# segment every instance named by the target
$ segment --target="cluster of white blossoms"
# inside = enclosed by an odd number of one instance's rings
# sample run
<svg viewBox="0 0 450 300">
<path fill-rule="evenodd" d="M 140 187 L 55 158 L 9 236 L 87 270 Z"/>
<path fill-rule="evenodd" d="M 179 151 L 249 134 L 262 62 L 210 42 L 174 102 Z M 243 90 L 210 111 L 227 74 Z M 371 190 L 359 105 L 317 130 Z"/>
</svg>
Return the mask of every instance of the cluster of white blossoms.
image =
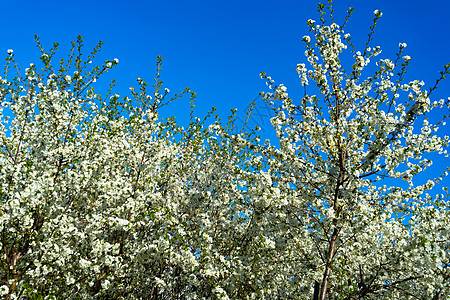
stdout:
<svg viewBox="0 0 450 300">
<path fill-rule="evenodd" d="M 42 52 L 42 69 L 33 64 L 24 72 L 9 80 L 7 73 L 0 80 L 0 142 L 0 295 L 8 299 L 100 299 L 357 299 L 366 298 L 393 299 L 442 299 L 449 296 L 450 232 L 447 228 L 450 221 L 448 194 L 429 195 L 445 180 L 446 172 L 417 185 L 416 179 L 432 165 L 431 152 L 447 157 L 448 139 L 438 128 L 445 125 L 425 117 L 449 103 L 430 100 L 434 89 L 425 92 L 422 81 L 401 82 L 410 58 L 401 55 L 406 44 L 400 44 L 397 60 L 375 59 L 381 52 L 380 47 L 366 47 L 358 53 L 343 25 L 308 22 L 314 37 L 305 36 L 307 64 L 296 65 L 302 86 L 316 84 L 319 95 L 305 94 L 301 100 L 290 99 L 285 86 L 262 73 L 271 91 L 262 98 L 274 108 L 275 115 L 270 121 L 277 134 L 278 144 L 267 140 L 263 145 L 255 130 L 236 132 L 234 116 L 224 124 L 212 109 L 204 119 L 196 118 L 193 110 L 188 128 L 178 126 L 173 118 L 164 119 L 159 116 L 159 108 L 186 94 L 194 101 L 195 93 L 187 89 L 169 99 L 170 92 L 159 79 L 162 59 L 158 57 L 154 90 L 147 92 L 147 82 L 138 78 L 139 89 L 130 88 L 132 99 L 111 92 L 105 96 L 95 92 L 93 85 L 98 77 L 117 64 L 118 60 L 107 60 L 102 67 L 87 68 L 98 51 L 97 46 L 85 62 L 80 54 L 72 65 L 62 62 L 56 72 L 51 63 L 52 52 Z M 354 60 L 346 71 L 340 59 L 346 49 Z M 361 75 L 371 63 L 377 68 L 373 76 L 363 79 Z M 6 70 L 15 63 L 12 51 L 8 51 Z M 374 23 L 382 16 L 376 11 Z"/>
<path fill-rule="evenodd" d="M 344 44 L 351 36 L 335 23 L 328 25 L 309 20 L 308 24 L 315 37 L 315 43 L 308 36 L 302 37 L 307 47 L 306 54 L 310 69 L 303 63 L 296 66 L 303 86 L 315 83 L 321 96 L 305 94 L 298 103 L 282 93 L 287 89 L 282 85 L 277 86 L 270 77 L 275 94 L 265 93 L 263 98 L 274 108 L 275 116 L 271 120 L 279 140 L 279 150 L 266 151 L 265 159 L 272 178 L 271 183 L 287 201 L 277 207 L 275 199 L 266 209 L 266 236 L 277 242 L 284 233 L 290 238 L 283 238 L 277 253 L 278 258 L 289 257 L 291 273 L 283 274 L 288 278 L 283 285 L 283 291 L 292 290 L 287 294 L 310 300 L 315 290 L 319 298 L 357 299 L 370 296 L 386 299 L 444 298 L 449 295 L 449 233 L 447 229 L 450 219 L 448 196 L 439 194 L 432 198 L 428 193 L 447 176 L 446 171 L 417 186 L 413 181 L 420 182 L 418 175 L 426 170 L 432 162 L 428 153 L 438 153 L 446 157 L 449 139 L 438 128 L 446 123 L 424 119 L 433 109 L 446 105 L 444 100 L 429 102 L 433 89 L 425 90 L 423 82 L 417 80 L 404 84 L 402 77 L 412 57 L 402 54 L 407 43 L 399 43 L 398 60 L 376 59 L 381 53 L 381 47 L 366 47 L 364 51 L 357 51 L 352 43 Z M 355 60 L 349 74 L 342 64 L 341 55 L 349 46 Z M 360 76 L 373 61 L 378 69 L 366 80 Z M 439 215 L 436 232 L 430 229 L 423 230 L 423 225 L 434 221 L 432 215 Z M 383 14 L 375 11 L 374 25 Z M 448 64 L 441 76 L 450 73 Z M 413 217 L 415 221 L 408 224 L 404 221 Z M 281 227 L 288 232 L 274 230 Z M 406 187 L 400 182 L 396 178 L 407 183 Z"/>
</svg>

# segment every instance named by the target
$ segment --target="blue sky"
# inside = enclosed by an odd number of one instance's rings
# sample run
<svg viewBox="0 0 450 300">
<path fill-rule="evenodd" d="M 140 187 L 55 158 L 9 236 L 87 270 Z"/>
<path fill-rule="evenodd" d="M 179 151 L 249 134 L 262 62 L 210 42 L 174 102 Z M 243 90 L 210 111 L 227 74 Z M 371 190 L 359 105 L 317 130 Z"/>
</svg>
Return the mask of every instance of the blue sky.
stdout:
<svg viewBox="0 0 450 300">
<path fill-rule="evenodd" d="M 3 1 L 0 13 L 3 29 L 0 41 L 0 53 L 13 48 L 17 59 L 25 63 L 36 62 L 39 53 L 33 40 L 33 35 L 38 34 L 43 44 L 49 48 L 54 41 L 59 42 L 62 49 L 67 49 L 70 42 L 80 35 L 85 37 L 86 50 L 90 50 L 100 39 L 105 43 L 98 64 L 107 59 L 119 58 L 120 63 L 105 79 L 117 78 L 118 82 L 116 93 L 127 95 L 129 86 L 136 85 L 135 78 L 140 77 L 150 82 L 154 78 L 156 56 L 160 55 L 164 57 L 162 76 L 166 86 L 173 92 L 179 91 L 188 86 L 198 93 L 197 104 L 198 116 L 203 116 L 211 106 L 216 106 L 222 116 L 226 116 L 231 108 L 238 108 L 239 116 L 244 117 L 244 110 L 260 91 L 266 91 L 266 83 L 259 78 L 259 72 L 264 71 L 279 83 L 284 83 L 292 97 L 300 95 L 302 90 L 295 70 L 297 63 L 306 62 L 301 36 L 308 34 L 307 19 L 318 19 L 317 8 L 318 1 L 265 1 L 234 0 L 224 1 L 122 1 L 108 0 L 48 1 L 25 0 L 21 1 Z M 367 1 L 335 0 L 337 22 L 342 23 L 347 7 L 354 6 L 356 11 L 347 29 L 352 35 L 354 40 L 365 41 L 375 8 L 382 11 L 383 15 L 376 32 L 373 45 L 379 45 L 383 48 L 382 58 L 392 58 L 400 41 L 408 44 L 405 53 L 413 58 L 408 74 L 408 79 L 420 79 L 429 84 L 434 83 L 442 66 L 450 61 L 450 47 L 448 15 L 450 8 L 450 1 L 380 0 Z M 189 113 L 187 101 L 167 107 L 164 113 L 172 114 L 182 121 L 187 119 Z M 436 100 L 450 96 L 450 81 L 443 82 L 436 95 Z"/>
<path fill-rule="evenodd" d="M 3 1 L 0 13 L 3 29 L 0 45 L 0 54 L 10 48 L 14 49 L 16 57 L 26 62 L 36 61 L 39 53 L 33 41 L 34 34 L 38 34 L 43 44 L 49 47 L 55 41 L 66 47 L 80 34 L 85 37 L 85 44 L 88 51 L 99 40 L 105 42 L 99 63 L 104 60 L 117 57 L 121 64 L 107 76 L 118 79 L 118 92 L 125 95 L 138 76 L 149 81 L 154 77 L 154 64 L 157 54 L 165 57 L 162 75 L 167 87 L 175 92 L 188 86 L 198 93 L 199 116 L 214 104 L 220 111 L 228 113 L 230 108 L 238 108 L 240 112 L 262 91 L 266 89 L 265 83 L 258 77 L 261 71 L 268 72 L 277 82 L 286 84 L 291 96 L 299 95 L 301 90 L 295 69 L 297 63 L 304 62 L 302 36 L 308 33 L 306 19 L 318 19 L 317 1 L 251 1 L 247 0 L 211 1 L 131 1 L 85 1 L 46 1 L 24 0 L 20 1 Z M 450 9 L 450 2 L 445 0 L 424 2 L 411 0 L 353 1 L 336 0 L 335 4 L 337 19 L 341 21 L 348 6 L 355 6 L 355 13 L 348 27 L 355 39 L 364 40 L 375 9 L 379 9 L 384 14 L 378 27 L 374 42 L 383 48 L 383 57 L 392 57 L 399 42 L 405 42 L 409 45 L 405 52 L 413 58 L 409 77 L 422 79 L 427 83 L 433 82 L 444 64 L 450 62 L 450 40 L 448 36 L 450 25 L 447 20 Z M 170 108 L 170 112 L 181 118 L 189 113 L 183 105 L 177 105 Z M 441 86 L 441 95 L 450 95 L 450 80 Z"/>
</svg>

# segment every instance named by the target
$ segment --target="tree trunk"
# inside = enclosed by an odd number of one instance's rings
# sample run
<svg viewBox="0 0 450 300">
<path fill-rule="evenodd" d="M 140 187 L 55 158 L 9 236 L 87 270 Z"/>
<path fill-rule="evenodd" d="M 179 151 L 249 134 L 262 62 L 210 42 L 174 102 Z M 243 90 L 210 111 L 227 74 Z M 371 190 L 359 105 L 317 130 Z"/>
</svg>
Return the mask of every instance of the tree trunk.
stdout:
<svg viewBox="0 0 450 300">
<path fill-rule="evenodd" d="M 339 231 L 337 227 L 335 227 L 329 246 L 328 252 L 328 256 L 322 281 L 319 300 L 324 300 L 326 299 L 327 291 L 329 283 L 329 279 L 331 272 L 332 259 L 333 259 L 336 248 L 336 243 Z"/>
</svg>

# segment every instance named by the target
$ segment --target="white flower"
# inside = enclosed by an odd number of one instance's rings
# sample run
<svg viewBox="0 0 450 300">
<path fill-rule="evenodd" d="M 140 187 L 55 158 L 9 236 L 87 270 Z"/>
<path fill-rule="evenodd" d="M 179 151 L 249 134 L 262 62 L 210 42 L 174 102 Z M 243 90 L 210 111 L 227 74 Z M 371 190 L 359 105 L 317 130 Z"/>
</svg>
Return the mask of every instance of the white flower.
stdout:
<svg viewBox="0 0 450 300">
<path fill-rule="evenodd" d="M 108 280 L 103 280 L 101 284 L 102 288 L 107 289 L 108 289 L 110 285 L 110 281 Z"/>
<path fill-rule="evenodd" d="M 309 36 L 305 35 L 304 37 L 303 35 L 302 41 L 305 41 L 306 43 L 310 43 L 311 39 Z"/>
<path fill-rule="evenodd" d="M 407 55 L 405 57 L 404 55 L 402 59 L 406 62 L 407 62 L 412 59 L 411 58 L 411 57 Z"/>
<path fill-rule="evenodd" d="M 88 261 L 82 258 L 81 258 L 79 262 L 79 263 L 82 268 L 86 268 L 90 266 L 91 264 L 92 263 Z"/>
<path fill-rule="evenodd" d="M 7 52 L 10 56 L 11 55 L 13 54 L 13 49 L 8 49 Z"/>
<path fill-rule="evenodd" d="M 378 10 L 376 10 L 373 12 L 375 16 L 380 17 L 384 14 Z"/>
<path fill-rule="evenodd" d="M 66 284 L 70 285 L 74 283 L 75 283 L 75 278 L 69 275 L 69 277 L 67 277 L 66 282 Z"/>
<path fill-rule="evenodd" d="M 226 292 L 220 287 L 218 286 L 214 288 L 213 291 L 216 295 L 218 298 L 219 299 L 224 300 L 228 300 L 229 298 Z"/>
<path fill-rule="evenodd" d="M 406 48 L 407 46 L 407 44 L 405 43 L 399 43 L 399 47 L 402 48 Z"/>
<path fill-rule="evenodd" d="M 169 93 L 171 91 L 167 88 L 165 88 L 165 93 Z"/>
<path fill-rule="evenodd" d="M 211 124 L 210 126 L 209 124 L 208 130 L 211 134 L 212 133 L 220 129 L 220 126 L 217 124 Z"/>
<path fill-rule="evenodd" d="M 116 58 L 114 58 L 114 61 L 117 65 L 119 62 L 120 61 Z"/>
<path fill-rule="evenodd" d="M 160 278 L 156 277 L 155 276 L 155 281 L 158 286 L 161 287 L 165 287 L 166 285 L 165 281 Z"/>
<path fill-rule="evenodd" d="M 6 285 L 2 285 L 0 288 L 0 295 L 3 296 L 7 294 L 8 294 L 9 289 L 8 288 Z"/>
</svg>

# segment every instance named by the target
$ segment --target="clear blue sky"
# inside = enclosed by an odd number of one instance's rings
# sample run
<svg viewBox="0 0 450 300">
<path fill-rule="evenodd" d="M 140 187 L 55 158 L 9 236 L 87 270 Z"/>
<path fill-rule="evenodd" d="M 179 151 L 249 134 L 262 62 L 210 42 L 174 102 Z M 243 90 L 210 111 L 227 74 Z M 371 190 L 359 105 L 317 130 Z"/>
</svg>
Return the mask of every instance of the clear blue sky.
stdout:
<svg viewBox="0 0 450 300">
<path fill-rule="evenodd" d="M 6 56 L 6 50 L 12 47 L 17 58 L 26 63 L 36 62 L 39 53 L 33 40 L 34 34 L 38 34 L 43 44 L 50 47 L 54 40 L 66 48 L 79 34 L 85 37 L 86 50 L 90 50 L 99 39 L 105 43 L 98 64 L 107 59 L 118 58 L 121 63 L 107 76 L 118 80 L 118 94 L 127 95 L 129 85 L 135 85 L 137 76 L 151 81 L 154 75 L 154 63 L 157 55 L 164 56 L 163 80 L 173 93 L 189 86 L 198 93 L 198 116 L 202 116 L 212 106 L 216 106 L 224 117 L 231 108 L 238 108 L 241 117 L 245 108 L 267 85 L 258 77 L 261 71 L 266 72 L 279 83 L 285 83 L 291 96 L 300 95 L 301 91 L 295 70 L 297 63 L 305 62 L 302 36 L 308 33 L 306 19 L 318 19 L 317 8 L 318 1 L 257 0 L 201 1 L 143 1 L 87 0 L 69 1 L 3 0 L 0 15 L 3 30 L 0 41 L 0 53 Z M 408 79 L 421 79 L 429 84 L 433 83 L 443 65 L 450 61 L 450 47 L 448 15 L 450 11 L 450 1 L 383 0 L 363 1 L 351 1 L 335 0 L 335 6 L 338 23 L 342 22 L 348 6 L 355 6 L 355 13 L 348 28 L 355 40 L 364 41 L 375 9 L 382 11 L 383 15 L 373 42 L 383 48 L 382 58 L 392 58 L 400 42 L 408 43 L 406 53 L 413 58 Z M 189 112 L 188 105 L 175 104 L 165 112 L 176 115 L 178 119 L 185 120 Z M 435 98 L 450 96 L 450 80 L 443 83 Z"/>
<path fill-rule="evenodd" d="M 301 94 L 295 69 L 297 63 L 304 62 L 302 36 L 308 33 L 306 19 L 319 19 L 316 11 L 318 1 L 272 1 L 260 0 L 198 1 L 137 1 L 93 0 L 63 1 L 12 0 L 3 2 L 0 14 L 3 29 L 0 41 L 0 54 L 10 48 L 14 49 L 16 57 L 26 62 L 37 61 L 38 51 L 33 41 L 34 34 L 39 34 L 42 42 L 49 47 L 55 40 L 65 47 L 80 34 L 85 37 L 87 49 L 92 48 L 99 39 L 105 42 L 101 60 L 117 57 L 121 64 L 108 75 L 119 80 L 118 92 L 125 94 L 138 76 L 150 81 L 153 77 L 155 59 L 158 54 L 164 57 L 163 79 L 172 91 L 180 90 L 187 85 L 198 93 L 199 116 L 213 105 L 226 112 L 235 107 L 242 111 L 266 86 L 259 76 L 260 71 L 265 71 L 279 82 L 285 83 L 291 95 Z M 442 0 L 418 1 L 412 0 L 350 1 L 336 0 L 335 4 L 338 20 L 342 20 L 347 6 L 355 6 L 355 13 L 348 29 L 355 38 L 360 37 L 365 40 L 373 10 L 378 9 L 384 13 L 375 38 L 375 43 L 382 46 L 384 57 L 391 57 L 400 41 L 408 44 L 406 51 L 413 59 L 409 76 L 422 78 L 427 84 L 433 82 L 442 66 L 450 61 L 450 47 L 448 15 L 450 11 L 450 1 Z M 450 95 L 450 81 L 441 86 L 442 95 Z M 178 105 L 170 110 L 181 118 L 187 111 L 177 111 Z"/>
</svg>

